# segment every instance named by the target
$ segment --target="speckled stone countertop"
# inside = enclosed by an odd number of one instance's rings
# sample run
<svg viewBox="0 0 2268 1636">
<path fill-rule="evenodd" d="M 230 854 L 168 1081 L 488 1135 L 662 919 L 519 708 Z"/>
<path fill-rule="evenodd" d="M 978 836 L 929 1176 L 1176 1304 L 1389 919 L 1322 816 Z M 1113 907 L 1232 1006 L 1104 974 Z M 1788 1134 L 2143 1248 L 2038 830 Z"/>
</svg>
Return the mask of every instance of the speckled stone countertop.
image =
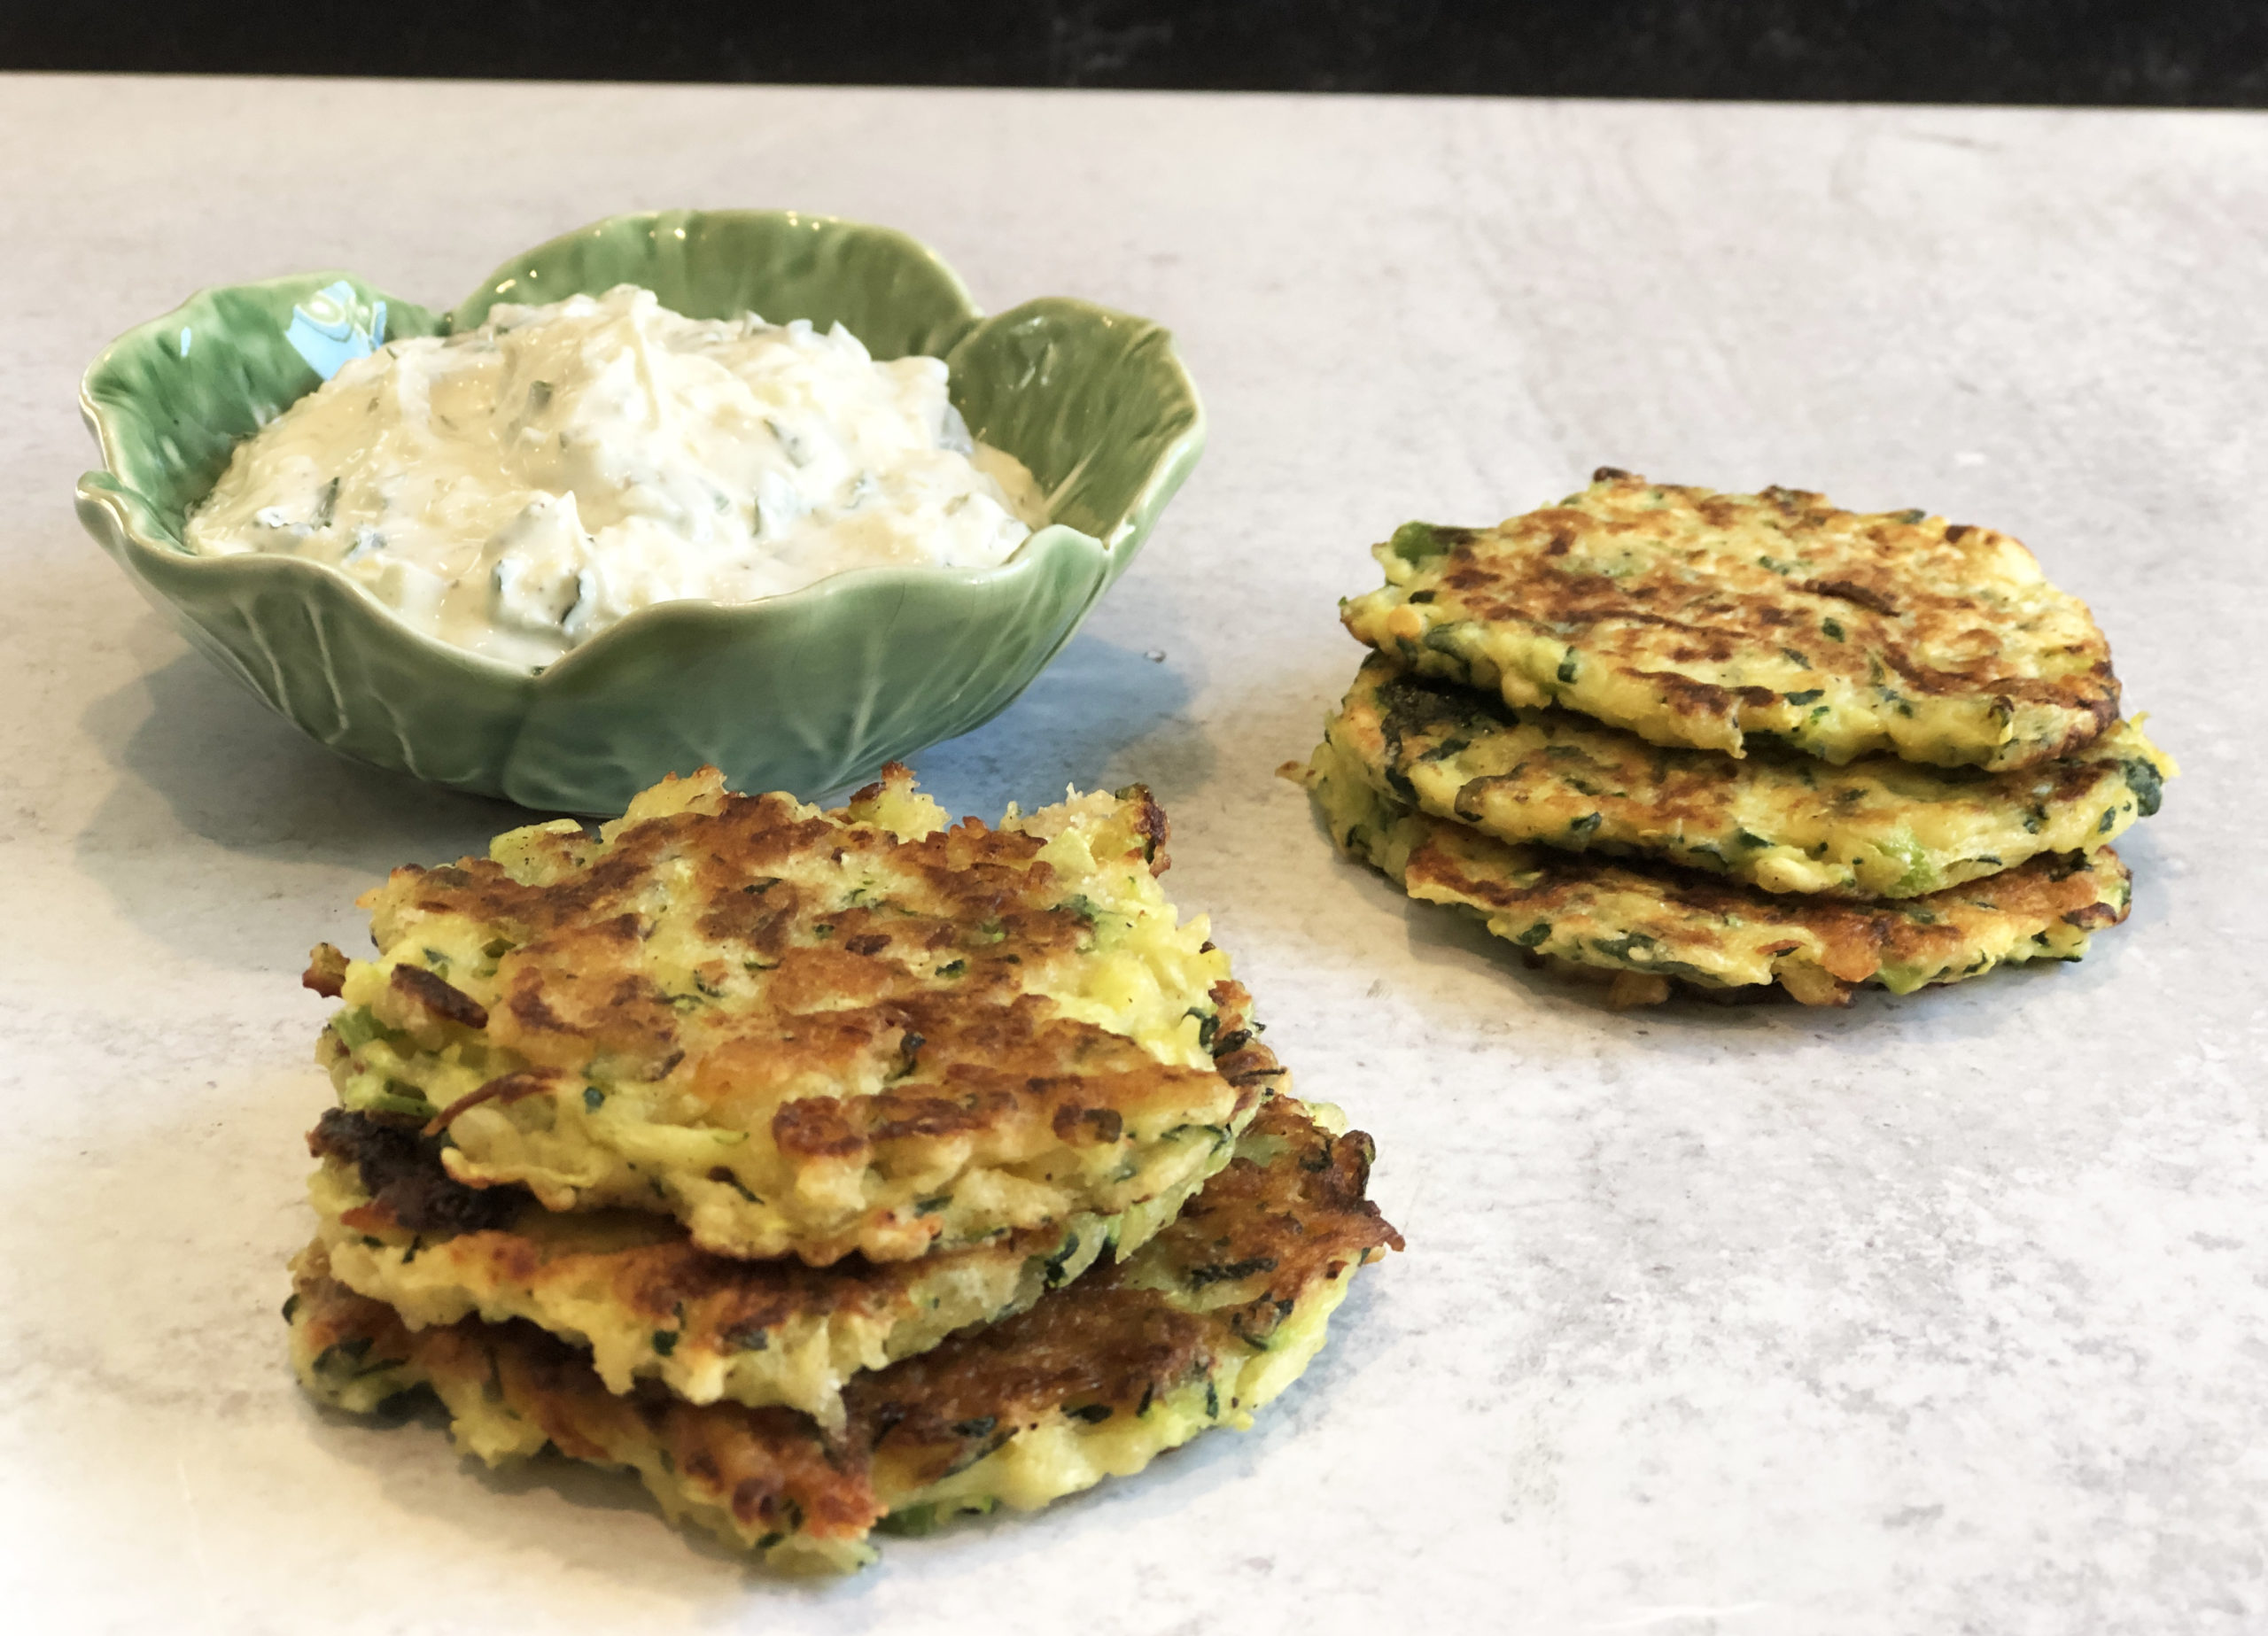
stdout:
<svg viewBox="0 0 2268 1636">
<path fill-rule="evenodd" d="M 0 1070 L 9 1248 L 0 1263 L 0 1600 L 8 1628 L 58 1632 L 2224 1632 L 2268 1628 L 2268 1164 L 2257 929 L 2268 912 L 2256 701 L 2268 690 L 2258 509 L 2268 362 L 2258 312 L 2268 133 L 2262 117 L 950 93 L 15 79 L 0 82 Z M 942 249 L 987 305 L 1076 292 L 1171 323 L 1209 400 L 1211 448 L 1137 568 L 1023 702 L 919 769 L 957 811 L 1142 778 L 1173 814 L 1176 900 L 1212 914 L 1306 1094 L 1340 1101 L 1379 1144 L 1377 1192 L 1411 1247 L 1363 1279 L 1314 1369 L 1250 1435 L 1217 1435 L 1051 1513 L 888 1544 L 883 1565 L 839 1585 L 781 1585 L 668 1529 L 635 1485 L 548 1462 L 500 1478 L 464 1466 L 431 1416 L 383 1430 L 311 1408 L 283 1362 L 282 1259 L 307 1235 L 300 1135 L 328 1095 L 308 1051 L 325 1007 L 295 982 L 311 942 L 361 939 L 352 897 L 390 865 L 469 850 L 518 815 L 331 760 L 188 651 L 77 530 L 68 495 L 90 455 L 72 406 L 77 374 L 110 336 L 203 285 L 330 264 L 450 300 L 504 253 L 610 212 L 678 204 L 786 205 L 902 225 Z M 1866 509 L 1918 505 L 2014 531 L 2099 612 L 2129 692 L 2186 772 L 2130 844 L 2137 909 L 2085 963 L 1837 1012 L 1680 1006 L 1619 1016 L 1337 858 L 1277 764 L 1301 754 L 1357 661 L 1333 601 L 1373 582 L 1366 547 L 1408 516 L 1485 522 L 1566 492 L 1601 462 L 1728 488 L 1793 483 Z"/>
</svg>

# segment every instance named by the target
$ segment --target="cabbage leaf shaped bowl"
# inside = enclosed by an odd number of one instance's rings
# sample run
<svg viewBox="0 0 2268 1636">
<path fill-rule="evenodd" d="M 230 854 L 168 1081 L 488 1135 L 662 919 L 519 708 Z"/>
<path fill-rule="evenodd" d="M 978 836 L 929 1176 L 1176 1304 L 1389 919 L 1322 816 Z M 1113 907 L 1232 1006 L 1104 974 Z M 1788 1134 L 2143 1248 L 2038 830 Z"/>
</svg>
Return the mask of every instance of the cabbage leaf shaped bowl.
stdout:
<svg viewBox="0 0 2268 1636">
<path fill-rule="evenodd" d="M 736 787 L 819 794 L 866 778 L 884 762 L 973 729 L 1006 708 L 1054 656 L 1130 561 L 1202 451 L 1204 414 L 1166 330 L 1149 322 L 1073 299 L 1045 297 L 984 319 L 957 275 L 929 250 L 897 231 L 787 212 L 679 211 L 610 218 L 511 259 L 454 310 L 432 311 L 334 270 L 209 290 L 120 337 L 88 369 L 81 403 L 104 464 L 80 480 L 76 510 L 86 529 L 192 643 L 316 740 L 353 759 L 540 810 L 611 814 L 664 774 L 715 763 Z M 1048 497 L 1050 522 L 994 569 L 896 567 L 843 572 L 788 595 L 742 604 L 670 601 L 637 612 L 533 674 L 417 632 L 353 580 L 327 565 L 284 555 L 197 556 L 183 545 L 183 521 L 224 470 L 233 447 L 348 361 L 390 339 L 477 327 L 497 302 L 544 302 L 628 282 L 654 290 L 664 306 L 692 316 L 843 322 L 880 359 L 927 353 L 947 361 L 951 398 L 976 437 L 1021 459 Z"/>
</svg>

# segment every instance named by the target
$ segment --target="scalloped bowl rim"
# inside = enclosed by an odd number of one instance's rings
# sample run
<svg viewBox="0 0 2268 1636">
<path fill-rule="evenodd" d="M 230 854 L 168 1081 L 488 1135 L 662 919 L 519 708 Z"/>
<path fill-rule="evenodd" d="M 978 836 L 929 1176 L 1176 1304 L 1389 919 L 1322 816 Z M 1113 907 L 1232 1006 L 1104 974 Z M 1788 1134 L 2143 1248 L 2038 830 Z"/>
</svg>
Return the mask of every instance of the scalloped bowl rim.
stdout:
<svg viewBox="0 0 2268 1636">
<path fill-rule="evenodd" d="M 504 682 L 544 687 L 564 671 L 570 679 L 596 661 L 578 661 L 695 614 L 702 619 L 737 618 L 755 624 L 793 616 L 801 608 L 843 595 L 897 585 L 911 588 L 945 583 L 979 589 L 1029 573 L 1041 549 L 1083 545 L 1109 560 L 1116 545 L 1065 523 L 1049 523 L 1034 531 L 1000 563 L 980 567 L 889 565 L 837 571 L 790 592 L 739 603 L 691 597 L 648 604 L 540 667 L 521 667 L 446 641 L 412 624 L 357 578 L 322 561 L 268 552 L 211 557 L 150 536 L 138 525 L 128 496 L 145 508 L 152 502 L 119 477 L 112 425 L 92 393 L 92 382 L 113 355 L 146 334 L 175 329 L 188 309 L 216 291 L 302 282 L 346 269 L 321 269 L 198 289 L 165 314 L 132 326 L 103 348 L 81 377 L 80 410 L 103 458 L 101 469 L 83 472 L 76 486 L 76 500 L 105 510 L 127 544 L 165 558 L 170 567 L 214 577 L 276 574 L 311 576 L 352 588 L 355 606 L 408 638 L 426 655 Z M 1202 446 L 1208 424 L 1202 404 L 1176 349 L 1170 353 L 1190 405 L 1191 423 L 1169 444 L 1125 509 L 1124 520 L 1140 515 L 1161 485 L 1171 481 L 1192 445 Z M 953 269 L 930 247 L 901 230 L 805 212 L 781 211 L 778 214 L 813 222 L 866 229 L 897 236 L 950 275 L 970 320 L 956 345 L 988 318 Z M 547 241 L 545 244 L 664 213 L 644 211 L 605 218 Z M 1153 322 L 1076 297 L 1040 298 L 1113 319 Z M 478 297 L 504 268 L 499 267 L 455 308 L 436 309 L 447 318 Z"/>
</svg>

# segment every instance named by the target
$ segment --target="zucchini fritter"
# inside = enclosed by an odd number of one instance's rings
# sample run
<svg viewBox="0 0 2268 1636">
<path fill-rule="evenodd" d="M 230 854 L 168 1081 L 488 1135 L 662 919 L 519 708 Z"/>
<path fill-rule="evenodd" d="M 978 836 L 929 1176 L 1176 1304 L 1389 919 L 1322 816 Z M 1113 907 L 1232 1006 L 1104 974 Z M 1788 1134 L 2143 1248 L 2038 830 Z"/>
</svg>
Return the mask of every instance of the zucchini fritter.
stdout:
<svg viewBox="0 0 2268 1636">
<path fill-rule="evenodd" d="M 411 1114 L 448 1135 L 447 1173 L 470 1184 L 523 1183 L 548 1211 L 622 1207 L 674 1214 L 703 1249 L 736 1257 L 905 1260 L 1179 1197 L 1219 1167 L 1278 1069 L 1250 1053 L 1245 996 L 1200 918 L 1182 926 L 1158 884 L 1166 822 L 1144 790 L 1081 796 L 991 829 L 972 819 L 952 827 L 896 766 L 841 810 L 824 812 L 781 795 L 731 795 L 713 769 L 654 787 L 594 836 L 568 819 L 500 836 L 489 856 L 437 869 L 402 868 L 365 899 L 380 954 L 366 963 L 319 949 L 307 982 L 345 1001 L 318 1049 L 348 1110 Z"/>
<path fill-rule="evenodd" d="M 1003 1322 L 964 1331 L 919 1356 L 849 1381 L 839 1435 L 787 1408 L 687 1404 L 648 1382 L 625 1397 L 611 1394 L 584 1354 L 527 1322 L 407 1328 L 392 1310 L 333 1280 L 319 1242 L 295 1262 L 296 1293 L 287 1306 L 295 1367 L 311 1393 L 361 1413 L 407 1390 L 429 1385 L 447 1407 L 457 1443 L 493 1465 L 553 1446 L 575 1460 L 634 1469 L 671 1518 L 695 1524 L 788 1570 L 844 1570 L 871 1557 L 865 1537 L 877 1524 L 919 1532 L 956 1514 L 1038 1508 L 1111 1475 L 1130 1475 L 1161 1453 L 1219 1423 L 1240 1427 L 1306 1369 L 1356 1268 L 1402 1241 L 1364 1197 L 1371 1148 L 1361 1134 L 1332 1136 L 1328 1113 L 1277 1097 L 1258 1113 L 1239 1143 L 1237 1155 L 1176 1220 L 1128 1261 L 1092 1272 Z"/>
<path fill-rule="evenodd" d="M 1087 1215 L 1002 1236 L 984 1244 L 905 1261 L 876 1263 L 854 1256 L 819 1268 L 793 1259 L 745 1261 L 700 1251 L 671 1217 L 626 1210 L 547 1213 L 520 1187 L 467 1188 L 447 1175 L 439 1142 L 382 1116 L 329 1109 L 308 1141 L 323 1163 L 309 1182 L 331 1276 L 361 1294 L 387 1304 L 412 1328 L 524 1318 L 587 1350 L 607 1390 L 621 1394 L 650 1377 L 692 1403 L 786 1404 L 840 1430 L 843 1380 L 929 1348 L 962 1326 L 998 1321 L 1083 1274 L 1106 1253 L 1124 1260 L 1176 1215 L 1198 1184 L 1193 1181 L 1116 1216 Z"/>
<path fill-rule="evenodd" d="M 2009 868 L 2038 855 L 2098 849 L 2158 807 L 2162 783 L 2176 768 L 2134 723 L 2123 722 L 2070 757 L 2010 772 L 1930 768 L 1877 755 L 1840 767 L 1767 747 L 1738 762 L 1712 751 L 1666 748 L 1561 709 L 1512 709 L 1492 696 L 1420 678 L 1379 655 L 1370 655 L 1325 734 L 1374 787 L 1437 818 L 1457 819 L 1504 841 L 1666 860 L 1775 891 L 1866 898 L 1914 897 Z"/>
<path fill-rule="evenodd" d="M 1375 550 L 1389 584 L 1342 606 L 1342 620 L 1359 640 L 1424 673 L 1500 693 L 1514 707 L 1565 706 L 1658 743 L 1743 754 L 1747 740 L 1764 736 L 1837 764 L 1878 751 L 1937 765 L 2013 769 L 2070 755 L 2110 727 L 2119 700 L 2106 640 L 2084 604 L 2047 583 L 2031 553 L 2009 536 L 1912 512 L 1860 515 L 1837 510 L 1818 494 L 1775 487 L 1751 496 L 1658 485 L 1604 468 L 1587 491 L 1486 530 L 1409 523 Z"/>
<path fill-rule="evenodd" d="M 1676 869 L 1501 841 L 1462 824 L 1432 817 L 1373 788 L 1351 758 L 1326 740 L 1303 773 L 1340 847 L 1394 879 L 1411 897 L 1477 911 L 1492 933 L 1538 955 L 1651 980 L 1659 998 L 1672 979 L 1708 989 L 1778 984 L 1803 1004 L 1845 1004 L 1856 986 L 1873 981 L 1899 993 L 1977 976 L 1999 965 L 2082 957 L 2093 930 L 2121 922 L 2128 911 L 2130 877 L 2113 850 L 2039 857 L 2014 869 L 1917 898 L 1860 903 L 1821 897 L 1783 896 Z"/>
</svg>

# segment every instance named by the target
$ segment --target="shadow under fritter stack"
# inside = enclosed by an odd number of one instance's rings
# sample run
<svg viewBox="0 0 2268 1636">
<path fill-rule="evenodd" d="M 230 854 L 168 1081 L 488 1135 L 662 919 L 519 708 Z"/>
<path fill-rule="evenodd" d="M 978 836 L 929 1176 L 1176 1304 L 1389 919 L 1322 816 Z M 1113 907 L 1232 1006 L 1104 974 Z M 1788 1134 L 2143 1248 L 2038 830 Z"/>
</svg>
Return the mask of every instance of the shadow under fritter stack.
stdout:
<svg viewBox="0 0 2268 1636">
<path fill-rule="evenodd" d="M 2109 843 L 2139 817 L 2155 812 L 2173 763 L 2119 713 L 2108 645 L 2084 604 L 2054 588 L 2014 539 L 1915 512 L 1856 516 L 1805 492 L 1720 494 L 1602 469 L 1587 491 L 1487 531 L 1410 523 L 1375 551 L 1389 583 L 1341 607 L 1348 630 L 1373 649 L 1304 771 L 1336 841 L 1420 900 L 1461 905 L 1538 959 L 1611 973 L 1613 1004 L 1658 1002 L 1677 984 L 1721 996 L 1778 985 L 1804 1004 L 1843 1004 L 1864 983 L 1904 993 L 2028 960 L 2080 958 L 2093 932 L 2125 919 L 2130 878 Z"/>
<path fill-rule="evenodd" d="M 320 947 L 306 981 L 342 1003 L 319 1047 L 339 1095 L 311 1136 L 319 1237 L 298 1260 L 288 1315 L 299 1376 L 320 1399 L 357 1412 L 421 1386 L 440 1398 L 459 1445 L 493 1463 L 543 1451 L 636 1471 L 666 1511 L 791 1569 L 842 1570 L 868 1559 L 870 1530 L 920 1531 L 958 1513 L 1036 1507 L 1147 1461 L 1215 1424 L 1241 1425 L 1305 1369 L 1355 1269 L 1401 1241 L 1364 1197 L 1371 1145 L 1327 1107 L 1293 1100 L 1202 919 L 1183 925 L 1161 891 L 1165 818 L 1140 788 L 956 826 L 895 767 L 840 810 L 726 793 L 713 770 L 657 785 L 595 834 L 565 820 L 500 836 L 488 857 L 396 872 L 365 899 L 379 954 L 363 962 Z"/>
</svg>

